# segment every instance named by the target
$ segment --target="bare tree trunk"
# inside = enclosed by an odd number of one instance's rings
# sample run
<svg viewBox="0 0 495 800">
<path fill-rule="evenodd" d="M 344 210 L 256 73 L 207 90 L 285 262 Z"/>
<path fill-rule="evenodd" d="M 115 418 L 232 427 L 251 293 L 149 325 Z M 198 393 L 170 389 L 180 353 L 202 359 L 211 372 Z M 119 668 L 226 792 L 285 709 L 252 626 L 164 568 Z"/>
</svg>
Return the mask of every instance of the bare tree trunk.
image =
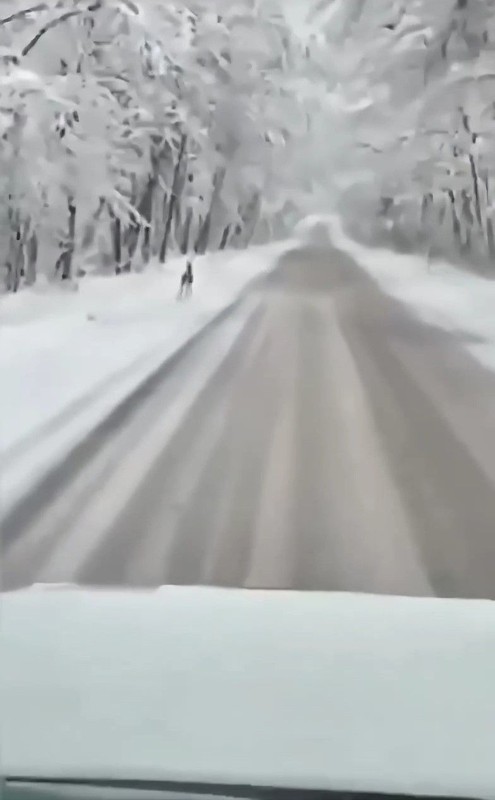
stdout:
<svg viewBox="0 0 495 800">
<path fill-rule="evenodd" d="M 164 192 L 162 203 L 162 216 L 161 221 L 165 224 L 167 219 L 169 198 L 167 192 Z M 157 241 L 156 252 L 161 262 L 161 254 L 163 242 L 163 236 L 157 234 Z M 161 231 L 158 233 L 161 234 Z"/>
<path fill-rule="evenodd" d="M 461 243 L 461 252 L 464 254 L 469 253 L 471 250 L 471 229 L 467 227 L 466 230 L 465 240 Z"/>
<path fill-rule="evenodd" d="M 159 258 L 160 263 L 164 263 L 166 259 L 170 233 L 177 203 L 181 170 L 187 142 L 187 137 L 183 133 L 181 140 L 177 161 L 175 167 L 173 179 L 171 196 L 169 201 L 164 233 L 160 249 Z"/>
<path fill-rule="evenodd" d="M 76 216 L 76 207 L 73 198 L 69 198 L 68 203 L 69 218 L 68 239 L 68 247 L 63 267 L 62 280 L 70 280 L 72 276 L 73 257 L 75 249 Z"/>
<path fill-rule="evenodd" d="M 69 216 L 68 223 L 68 236 L 63 251 L 58 258 L 55 267 L 55 273 L 60 272 L 63 281 L 72 279 L 72 270 L 73 256 L 75 248 L 76 211 L 72 196 L 67 200 Z"/>
<path fill-rule="evenodd" d="M 20 286 L 22 276 L 24 261 L 21 240 L 21 232 L 18 230 L 10 235 L 9 253 L 7 263 L 7 269 L 8 273 L 7 282 L 7 290 L 16 294 Z"/>
<path fill-rule="evenodd" d="M 479 179 L 475 159 L 472 153 L 469 153 L 469 159 L 473 185 L 475 204 L 476 217 L 480 230 L 483 231 L 483 225 L 481 208 L 479 186 Z M 477 134 L 472 131 L 469 117 L 461 108 L 462 116 L 462 120 L 465 131 L 470 134 L 471 138 L 472 144 L 476 144 L 477 138 Z M 462 0 L 463 7 L 466 6 L 466 2 Z M 458 2 L 459 8 L 462 2 Z"/>
<path fill-rule="evenodd" d="M 486 225 L 487 231 L 487 242 L 488 252 L 491 259 L 495 261 L 495 240 L 493 223 L 492 219 L 488 216 Z"/>
<path fill-rule="evenodd" d="M 131 223 L 127 229 L 123 238 L 127 251 L 128 256 L 126 260 L 122 265 L 121 272 L 126 273 L 130 273 L 132 268 L 132 262 L 137 249 L 141 227 L 139 223 L 135 221 L 136 222 Z"/>
<path fill-rule="evenodd" d="M 226 247 L 228 242 L 231 229 L 231 225 L 230 224 L 225 227 L 225 228 L 222 235 L 221 241 L 219 247 L 220 250 L 224 250 Z"/>
<path fill-rule="evenodd" d="M 490 211 L 487 211 L 486 221 L 486 225 L 487 247 L 489 256 L 491 260 L 495 260 L 495 239 L 493 221 L 490 215 Z M 488 210 L 491 205 L 489 175 L 487 170 L 484 176 L 484 182 L 486 194 L 486 206 Z"/>
<path fill-rule="evenodd" d="M 210 234 L 211 226 L 211 215 L 212 207 L 210 206 L 206 216 L 200 228 L 196 242 L 195 247 L 195 252 L 201 254 L 205 253 L 208 246 Z"/>
<path fill-rule="evenodd" d="M 144 228 L 142 247 L 142 256 L 144 264 L 148 264 L 151 256 L 151 230 L 153 210 L 153 197 L 155 186 L 155 181 L 154 177 L 150 177 L 144 194 L 138 210 L 140 214 L 147 224 Z"/>
<path fill-rule="evenodd" d="M 481 208 L 479 186 L 479 181 L 475 162 L 474 158 L 470 153 L 469 158 L 470 164 L 473 183 L 475 202 L 476 218 L 481 231 L 483 229 L 482 215 Z"/>
<path fill-rule="evenodd" d="M 438 225 L 442 225 L 445 219 L 445 217 L 447 209 L 447 205 L 443 197 L 442 196 L 440 207 L 438 213 Z"/>
<path fill-rule="evenodd" d="M 423 195 L 421 207 L 420 218 L 422 225 L 425 225 L 427 218 L 429 206 L 429 195 Z"/>
<path fill-rule="evenodd" d="M 212 216 L 215 205 L 222 189 L 226 174 L 226 168 L 216 170 L 213 180 L 213 188 L 209 208 L 203 223 L 199 231 L 195 248 L 197 253 L 204 253 L 208 247 L 211 230 Z"/>
<path fill-rule="evenodd" d="M 149 223 L 144 229 L 143 235 L 142 252 L 143 263 L 148 264 L 150 260 L 151 256 L 151 223 Z"/>
<path fill-rule="evenodd" d="M 86 224 L 82 239 L 81 246 L 83 250 L 87 249 L 93 244 L 96 230 L 96 224 L 99 220 L 106 204 L 104 198 L 100 198 L 98 207 L 92 216 L 91 221 Z"/>
<path fill-rule="evenodd" d="M 7 276 L 6 287 L 9 292 L 17 292 L 19 288 L 21 281 L 24 264 L 23 261 L 23 255 L 21 225 L 19 211 L 9 207 L 8 216 L 10 224 L 10 230 L 8 250 L 6 261 Z"/>
<path fill-rule="evenodd" d="M 452 190 L 448 190 L 448 194 L 451 202 L 452 214 L 452 220 L 454 240 L 460 250 L 461 238 L 461 231 L 459 219 L 457 214 L 455 198 L 454 192 Z"/>
<path fill-rule="evenodd" d="M 184 256 L 188 253 L 189 247 L 189 242 L 191 230 L 193 216 L 193 212 L 192 208 L 188 208 L 184 225 L 183 236 L 182 241 L 181 252 Z"/>
<path fill-rule="evenodd" d="M 260 193 L 255 193 L 246 208 L 246 211 L 244 219 L 244 225 L 246 232 L 244 243 L 244 246 L 248 246 L 253 236 L 257 225 L 259 221 L 259 217 L 261 208 L 261 197 Z"/>
<path fill-rule="evenodd" d="M 494 228 L 492 219 L 489 210 L 491 206 L 490 189 L 490 184 L 488 171 L 485 171 L 483 177 L 483 181 L 485 189 L 486 201 L 486 231 L 487 247 L 488 255 L 492 261 L 495 257 L 495 249 Z"/>
<path fill-rule="evenodd" d="M 36 232 L 33 232 L 28 240 L 26 248 L 26 285 L 32 285 L 35 283 L 37 275 L 38 242 Z"/>
<path fill-rule="evenodd" d="M 471 249 L 471 245 L 472 231 L 474 223 L 474 218 L 471 209 L 471 198 L 465 189 L 461 192 L 462 204 L 462 217 L 466 225 L 465 240 L 462 246 L 463 252 L 469 252 Z"/>
<path fill-rule="evenodd" d="M 120 217 L 113 215 L 111 224 L 112 230 L 112 237 L 114 254 L 115 270 L 116 274 L 120 274 L 122 270 L 122 229 Z"/>
</svg>

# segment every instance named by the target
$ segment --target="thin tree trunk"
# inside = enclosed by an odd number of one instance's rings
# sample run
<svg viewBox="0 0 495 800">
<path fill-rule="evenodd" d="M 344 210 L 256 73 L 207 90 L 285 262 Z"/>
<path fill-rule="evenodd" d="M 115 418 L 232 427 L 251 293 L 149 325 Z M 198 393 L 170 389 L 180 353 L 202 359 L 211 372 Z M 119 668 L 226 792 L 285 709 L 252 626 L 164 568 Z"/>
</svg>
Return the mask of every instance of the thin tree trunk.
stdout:
<svg viewBox="0 0 495 800">
<path fill-rule="evenodd" d="M 151 256 L 151 226 L 149 223 L 144 229 L 143 237 L 142 250 L 142 256 L 144 264 L 148 264 L 150 260 Z"/>
<path fill-rule="evenodd" d="M 230 224 L 225 227 L 225 228 L 222 235 L 221 241 L 219 247 L 220 250 L 224 250 L 226 248 L 229 238 L 231 228 Z"/>
<path fill-rule="evenodd" d="M 452 220 L 454 240 L 458 247 L 460 247 L 461 239 L 461 231 L 459 219 L 457 213 L 455 199 L 455 195 L 453 191 L 449 189 L 448 194 L 451 202 L 452 214 Z"/>
<path fill-rule="evenodd" d="M 147 224 L 144 228 L 142 247 L 142 256 L 144 264 L 148 264 L 151 256 L 151 230 L 153 210 L 153 196 L 155 185 L 155 181 L 154 177 L 150 177 L 144 194 L 138 209 L 140 214 Z"/>
<path fill-rule="evenodd" d="M 475 204 L 476 216 L 480 229 L 483 230 L 482 216 L 480 198 L 479 185 L 479 181 L 474 156 L 470 154 L 469 158 L 474 190 Z"/>
<path fill-rule="evenodd" d="M 8 214 L 10 229 L 8 252 L 6 260 L 7 277 L 6 286 L 9 292 L 17 292 L 21 281 L 23 265 L 22 256 L 21 227 L 20 216 L 19 211 L 9 207 Z"/>
<path fill-rule="evenodd" d="M 70 280 L 72 276 L 73 257 L 75 248 L 76 212 L 76 207 L 74 204 L 73 198 L 68 198 L 68 205 L 69 218 L 68 223 L 68 236 L 66 249 L 62 254 L 57 263 L 59 268 L 61 269 L 61 280 Z"/>
<path fill-rule="evenodd" d="M 438 221 L 439 225 L 442 225 L 445 219 L 445 217 L 447 209 L 447 205 L 443 197 L 442 196 L 440 203 L 440 207 L 438 213 Z"/>
<path fill-rule="evenodd" d="M 464 242 L 461 242 L 461 252 L 464 254 L 469 253 L 471 250 L 471 229 L 467 227 L 466 229 L 465 238 Z"/>
<path fill-rule="evenodd" d="M 211 226 L 211 213 L 212 209 L 211 204 L 203 223 L 200 228 L 196 242 L 195 247 L 195 252 L 201 254 L 205 253 L 207 249 L 209 241 Z"/>
<path fill-rule="evenodd" d="M 421 207 L 420 218 L 422 224 L 424 225 L 426 222 L 428 213 L 429 203 L 429 196 L 427 195 L 423 195 Z"/>
<path fill-rule="evenodd" d="M 255 230 L 258 223 L 261 206 L 261 197 L 260 193 L 255 193 L 252 198 L 247 207 L 244 222 L 245 229 L 247 232 L 244 241 L 244 246 L 248 246 L 254 235 Z"/>
<path fill-rule="evenodd" d="M 188 208 L 184 225 L 183 236 L 182 241 L 181 252 L 184 256 L 188 253 L 189 247 L 189 242 L 192 222 L 193 216 L 193 212 L 192 208 Z"/>
<path fill-rule="evenodd" d="M 468 239 L 470 244 L 471 237 L 471 233 L 474 223 L 474 218 L 471 209 L 471 198 L 468 194 L 466 190 L 463 190 L 461 194 L 462 200 L 462 217 L 466 225 L 466 246 L 468 243 Z"/>
<path fill-rule="evenodd" d="M 483 179 L 486 196 L 486 228 L 487 248 L 490 259 L 495 259 L 495 243 L 493 222 L 489 210 L 491 206 L 489 174 L 487 170 L 484 174 Z"/>
<path fill-rule="evenodd" d="M 492 219 L 488 216 L 486 225 L 487 231 L 487 240 L 488 252 L 491 259 L 495 261 L 495 242 L 494 229 Z"/>
<path fill-rule="evenodd" d="M 205 253 L 208 246 L 211 230 L 212 217 L 214 208 L 217 200 L 221 192 L 225 178 L 226 173 L 226 169 L 223 168 L 216 171 L 213 180 L 213 188 L 211 198 L 210 205 L 202 226 L 200 227 L 195 248 L 198 253 Z"/>
<path fill-rule="evenodd" d="M 137 249 L 141 227 L 140 223 L 134 222 L 128 228 L 124 236 L 124 242 L 127 249 L 128 256 L 126 261 L 122 265 L 121 271 L 125 273 L 130 273 L 132 268 L 132 262 Z"/>
<path fill-rule="evenodd" d="M 183 133 L 181 140 L 177 161 L 175 166 L 172 187 L 172 191 L 169 203 L 164 233 L 160 249 L 159 258 L 160 263 L 164 263 L 166 259 L 169 239 L 171 229 L 178 197 L 179 179 L 187 142 L 187 137 Z"/>
<path fill-rule="evenodd" d="M 112 223 L 112 237 L 114 254 L 115 270 L 116 274 L 120 274 L 122 270 L 122 227 L 120 218 L 116 216 L 113 216 Z"/>
<path fill-rule="evenodd" d="M 100 198 L 98 207 L 92 216 L 91 221 L 86 224 L 82 239 L 81 246 L 83 251 L 88 249 L 93 244 L 96 230 L 96 224 L 99 220 L 106 204 L 104 197 Z"/>
<path fill-rule="evenodd" d="M 33 232 L 29 238 L 27 243 L 26 254 L 26 285 L 32 285 L 35 283 L 37 275 L 38 242 L 36 232 Z"/>
<path fill-rule="evenodd" d="M 469 153 L 469 157 L 474 193 L 476 217 L 480 230 L 483 230 L 483 226 L 479 188 L 479 179 L 475 159 L 472 153 Z M 477 140 L 477 135 L 472 130 L 468 114 L 462 109 L 462 120 L 465 131 L 470 134 L 472 144 L 475 145 Z"/>
<path fill-rule="evenodd" d="M 168 213 L 168 209 L 169 197 L 166 191 L 163 196 L 162 205 L 162 220 L 165 225 L 166 223 Z M 157 249 L 157 253 L 161 262 L 161 255 L 163 243 L 163 236 L 160 238 L 159 236 L 159 243 Z"/>
<path fill-rule="evenodd" d="M 7 285 L 8 291 L 16 293 L 20 286 L 23 268 L 23 251 L 21 241 L 21 233 L 19 229 L 11 234 L 9 248 L 9 254 L 7 262 L 7 268 L 8 272 Z"/>
</svg>

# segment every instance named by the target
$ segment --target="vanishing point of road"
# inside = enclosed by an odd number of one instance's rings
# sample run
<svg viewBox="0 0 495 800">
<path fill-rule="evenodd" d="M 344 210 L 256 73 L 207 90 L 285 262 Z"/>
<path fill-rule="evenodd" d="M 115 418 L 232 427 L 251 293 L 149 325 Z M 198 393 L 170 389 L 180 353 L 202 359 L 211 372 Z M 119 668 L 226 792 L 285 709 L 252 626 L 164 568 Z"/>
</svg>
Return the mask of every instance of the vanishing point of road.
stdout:
<svg viewBox="0 0 495 800">
<path fill-rule="evenodd" d="M 405 306 L 387 296 L 347 257 L 336 250 L 302 247 L 287 254 L 267 280 L 256 283 L 232 312 L 214 325 L 128 403 L 124 412 L 112 416 L 3 521 L 2 589 L 40 582 L 69 582 L 109 586 L 152 586 L 166 583 L 215 586 L 495 598 L 495 377 L 474 361 L 464 346 L 463 336 L 435 329 L 414 318 Z"/>
</svg>

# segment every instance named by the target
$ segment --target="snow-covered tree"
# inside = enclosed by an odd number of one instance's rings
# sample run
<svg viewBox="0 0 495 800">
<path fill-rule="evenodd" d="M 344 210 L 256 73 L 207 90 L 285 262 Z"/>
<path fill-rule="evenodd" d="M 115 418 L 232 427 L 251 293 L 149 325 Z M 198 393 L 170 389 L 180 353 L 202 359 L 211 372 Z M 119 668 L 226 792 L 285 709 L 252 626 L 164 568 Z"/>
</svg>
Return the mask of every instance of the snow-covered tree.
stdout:
<svg viewBox="0 0 495 800">
<path fill-rule="evenodd" d="M 164 261 L 170 249 L 203 251 L 208 247 L 243 246 L 257 231 L 270 230 L 286 209 L 291 179 L 283 180 L 288 149 L 305 134 L 306 107 L 294 77 L 305 60 L 304 48 L 283 12 L 283 1 L 269 0 L 263 5 L 246 0 L 217 0 L 165 3 L 160 0 L 48 0 L 30 5 L 19 0 L 4 0 L 0 22 L 0 230 L 8 289 L 15 290 L 23 282 L 32 282 L 39 271 L 65 279 L 92 266 L 120 272 L 140 267 L 154 255 Z"/>
<path fill-rule="evenodd" d="M 493 97 L 495 74 L 495 4 L 490 0 L 377 0 L 373 4 L 354 0 L 319 4 L 318 18 L 325 35 L 323 51 L 331 61 L 333 118 L 339 144 L 339 168 L 335 181 L 341 196 L 341 206 L 347 218 L 363 229 L 365 220 L 368 235 L 376 237 L 379 230 L 403 244 L 469 252 L 472 258 L 494 257 L 493 216 L 491 195 L 493 138 L 495 133 Z"/>
</svg>

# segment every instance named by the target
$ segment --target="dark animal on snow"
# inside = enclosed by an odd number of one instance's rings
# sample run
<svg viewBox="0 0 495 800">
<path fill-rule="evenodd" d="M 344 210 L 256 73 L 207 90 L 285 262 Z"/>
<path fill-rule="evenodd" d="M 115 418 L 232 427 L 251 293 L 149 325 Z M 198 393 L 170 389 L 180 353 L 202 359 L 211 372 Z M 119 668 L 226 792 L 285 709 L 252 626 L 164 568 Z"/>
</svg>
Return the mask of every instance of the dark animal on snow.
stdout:
<svg viewBox="0 0 495 800">
<path fill-rule="evenodd" d="M 178 299 L 185 297 L 190 296 L 192 292 L 193 279 L 192 262 L 187 260 L 186 268 L 185 272 L 182 274 L 180 282 L 180 287 L 178 295 Z"/>
</svg>

